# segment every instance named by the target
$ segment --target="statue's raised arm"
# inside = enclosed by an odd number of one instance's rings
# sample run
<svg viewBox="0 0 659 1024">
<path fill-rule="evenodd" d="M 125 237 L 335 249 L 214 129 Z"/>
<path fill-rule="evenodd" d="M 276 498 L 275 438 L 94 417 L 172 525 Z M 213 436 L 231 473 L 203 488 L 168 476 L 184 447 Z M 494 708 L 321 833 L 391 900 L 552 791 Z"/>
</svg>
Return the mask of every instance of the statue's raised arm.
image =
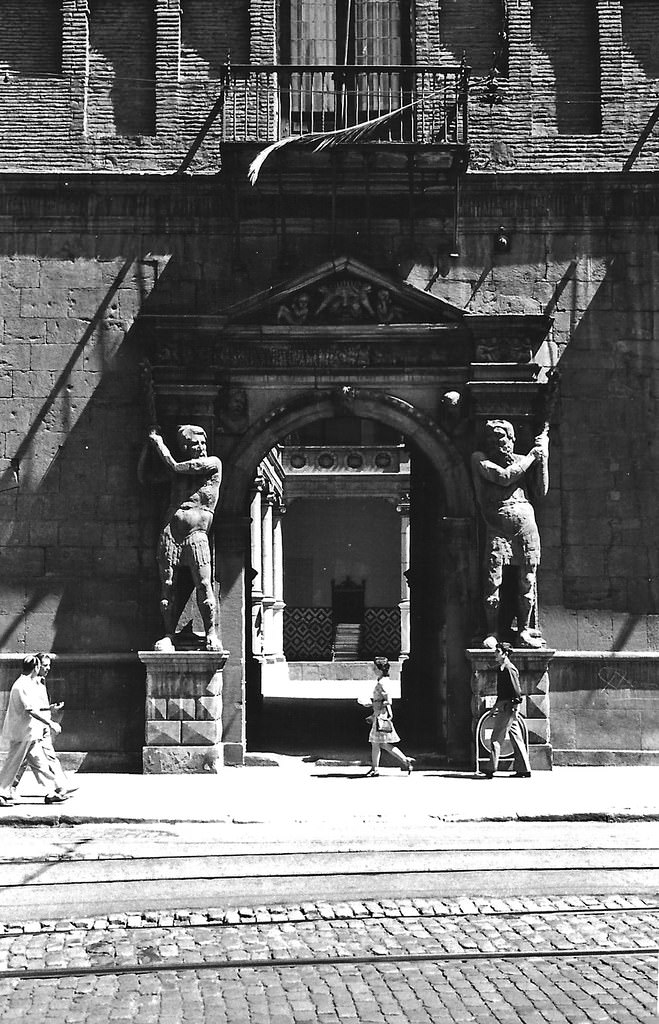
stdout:
<svg viewBox="0 0 659 1024">
<path fill-rule="evenodd" d="M 477 499 L 486 527 L 486 537 L 483 571 L 483 585 L 488 644 L 502 632 L 511 628 L 515 616 L 520 645 L 538 647 L 544 644 L 535 619 L 537 609 L 536 576 L 540 558 L 540 540 L 530 496 L 543 497 L 548 491 L 548 432 L 546 428 L 536 438 L 533 448 L 525 455 L 514 452 L 515 433 L 512 424 L 505 420 L 490 420 L 485 425 L 484 451 L 474 451 L 471 462 L 473 481 Z M 510 566 L 516 577 L 516 607 L 508 609 L 501 608 L 501 589 L 504 570 Z"/>
<path fill-rule="evenodd" d="M 149 431 L 150 442 L 171 475 L 171 496 L 159 542 L 157 558 L 161 583 L 161 608 L 167 635 L 155 645 L 158 650 L 173 650 L 177 624 L 193 586 L 205 632 L 205 645 L 207 650 L 221 650 L 218 631 L 219 609 L 213 586 L 211 553 L 209 537 L 218 500 L 222 474 L 221 459 L 207 454 L 206 433 L 200 426 L 184 425 L 177 429 L 177 439 L 182 458 L 175 459 L 156 426 Z M 190 573 L 181 573 L 181 568 L 187 568 Z"/>
</svg>

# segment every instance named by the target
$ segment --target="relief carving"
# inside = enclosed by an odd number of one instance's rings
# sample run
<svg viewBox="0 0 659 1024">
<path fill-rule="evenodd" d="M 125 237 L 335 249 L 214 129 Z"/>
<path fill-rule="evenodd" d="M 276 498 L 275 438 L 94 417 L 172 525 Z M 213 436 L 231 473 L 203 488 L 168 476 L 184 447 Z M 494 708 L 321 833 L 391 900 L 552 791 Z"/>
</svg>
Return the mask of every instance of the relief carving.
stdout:
<svg viewBox="0 0 659 1024">
<path fill-rule="evenodd" d="M 288 303 L 282 303 L 277 309 L 276 322 L 299 326 L 307 323 L 324 324 L 369 323 L 389 324 L 403 320 L 402 310 L 394 304 L 391 292 L 385 288 L 378 288 L 364 281 L 342 278 L 299 293 Z"/>
<path fill-rule="evenodd" d="M 498 338 L 482 341 L 477 345 L 475 358 L 477 362 L 490 363 L 528 363 L 531 358 L 531 351 L 528 342 L 522 339 L 504 339 Z"/>
<path fill-rule="evenodd" d="M 247 393 L 244 388 L 223 388 L 220 392 L 218 398 L 218 428 L 221 433 L 230 434 L 243 434 L 249 426 L 249 414 Z"/>
</svg>

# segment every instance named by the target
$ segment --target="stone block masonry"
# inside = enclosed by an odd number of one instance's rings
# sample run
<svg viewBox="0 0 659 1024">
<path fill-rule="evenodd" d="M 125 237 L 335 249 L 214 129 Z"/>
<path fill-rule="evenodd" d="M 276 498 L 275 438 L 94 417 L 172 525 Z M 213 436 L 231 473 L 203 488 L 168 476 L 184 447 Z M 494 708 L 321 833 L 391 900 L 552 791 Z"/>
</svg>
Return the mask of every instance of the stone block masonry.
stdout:
<svg viewBox="0 0 659 1024">
<path fill-rule="evenodd" d="M 0 325 L 0 468 L 6 489 L 0 493 L 2 592 L 12 596 L 0 605 L 0 620 L 9 648 L 20 649 L 38 616 L 40 647 L 67 639 L 77 651 L 137 649 L 156 637 L 159 625 L 153 556 L 160 506 L 157 492 L 140 490 L 135 474 L 144 428 L 137 369 L 141 351 L 130 327 L 148 299 L 150 311 L 210 312 L 282 278 L 269 219 L 245 205 L 241 240 L 251 268 L 249 282 L 232 274 L 232 232 L 222 191 L 195 178 L 168 183 L 102 176 L 73 183 L 60 179 L 4 178 L 0 199 L 0 291 L 7 296 Z M 461 256 L 431 287 L 434 293 L 456 302 L 466 293 L 470 312 L 503 312 L 511 295 L 533 312 L 554 311 L 553 335 L 536 357 L 548 368 L 561 356 L 561 402 L 552 430 L 552 487 L 547 505 L 538 511 L 545 554 L 540 571 L 540 606 L 552 605 L 550 643 L 574 648 L 569 609 L 595 609 L 603 645 L 613 644 L 612 613 L 657 614 L 653 537 L 658 534 L 654 481 L 657 473 L 654 333 L 652 317 L 642 328 L 639 311 L 658 305 L 647 284 L 656 261 L 659 214 L 653 180 L 637 174 L 621 195 L 618 178 L 510 177 L 472 174 L 462 187 Z M 368 260 L 385 272 L 398 274 L 403 250 L 416 284 L 432 279 L 433 223 L 418 220 L 415 246 L 410 250 L 405 229 L 376 218 Z M 295 272 L 325 258 L 330 244 L 328 219 L 317 216 L 314 233 L 296 235 Z M 491 234 L 501 220 L 511 225 L 512 252 L 493 261 L 488 254 Z M 35 584 L 60 600 L 59 611 L 42 616 Z M 625 642 L 650 648 L 649 631 L 635 628 Z M 14 594 L 25 594 L 25 578 L 33 579 L 20 616 L 14 612 Z M 103 227 L 100 234 L 80 230 L 86 216 Z M 592 630 L 583 620 L 583 649 Z M 18 459 L 20 487 L 15 488 L 14 461 Z"/>
<path fill-rule="evenodd" d="M 143 752 L 143 769 L 146 774 L 213 771 L 224 762 L 222 717 L 223 709 L 223 685 L 222 672 L 227 655 L 199 651 L 170 653 L 143 652 L 138 655 L 146 668 L 146 703 L 145 744 Z"/>
</svg>

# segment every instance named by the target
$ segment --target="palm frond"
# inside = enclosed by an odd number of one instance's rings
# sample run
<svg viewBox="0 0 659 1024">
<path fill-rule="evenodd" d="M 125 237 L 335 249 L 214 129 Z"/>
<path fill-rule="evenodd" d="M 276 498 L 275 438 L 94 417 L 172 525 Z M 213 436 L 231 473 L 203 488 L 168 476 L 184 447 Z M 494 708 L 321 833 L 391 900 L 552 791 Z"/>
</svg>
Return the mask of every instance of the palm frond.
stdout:
<svg viewBox="0 0 659 1024">
<path fill-rule="evenodd" d="M 314 132 L 298 136 L 290 136 L 273 143 L 260 152 L 250 165 L 248 171 L 248 177 L 251 184 L 255 185 L 264 164 L 269 157 L 276 151 L 289 144 L 311 145 L 316 153 L 335 145 L 363 141 L 376 129 L 422 102 L 432 99 L 442 90 L 437 91 L 399 107 L 394 110 L 351 127 L 323 132 Z"/>
</svg>

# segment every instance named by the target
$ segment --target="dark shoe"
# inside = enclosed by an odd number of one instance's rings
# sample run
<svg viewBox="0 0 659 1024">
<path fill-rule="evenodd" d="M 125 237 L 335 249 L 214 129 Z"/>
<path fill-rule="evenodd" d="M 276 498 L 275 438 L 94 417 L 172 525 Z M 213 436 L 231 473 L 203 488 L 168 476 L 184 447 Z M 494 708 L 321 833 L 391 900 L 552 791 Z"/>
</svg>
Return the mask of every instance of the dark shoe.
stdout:
<svg viewBox="0 0 659 1024">
<path fill-rule="evenodd" d="M 515 778 L 530 778 L 531 776 L 531 772 L 529 771 L 523 771 L 519 772 L 516 772 L 510 777 Z"/>
<path fill-rule="evenodd" d="M 494 778 L 494 773 L 491 771 L 486 771 L 482 773 L 482 778 L 490 780 Z"/>
<path fill-rule="evenodd" d="M 56 803 L 65 802 L 69 798 L 67 793 L 59 792 L 50 795 L 46 795 L 44 799 L 45 804 L 52 804 Z"/>
<path fill-rule="evenodd" d="M 10 807 L 14 805 L 14 801 L 12 797 L 0 796 L 0 807 Z"/>
<path fill-rule="evenodd" d="M 379 775 L 379 771 L 373 768 L 372 768 L 366 773 L 365 778 L 374 777 L 378 777 Z"/>
</svg>

